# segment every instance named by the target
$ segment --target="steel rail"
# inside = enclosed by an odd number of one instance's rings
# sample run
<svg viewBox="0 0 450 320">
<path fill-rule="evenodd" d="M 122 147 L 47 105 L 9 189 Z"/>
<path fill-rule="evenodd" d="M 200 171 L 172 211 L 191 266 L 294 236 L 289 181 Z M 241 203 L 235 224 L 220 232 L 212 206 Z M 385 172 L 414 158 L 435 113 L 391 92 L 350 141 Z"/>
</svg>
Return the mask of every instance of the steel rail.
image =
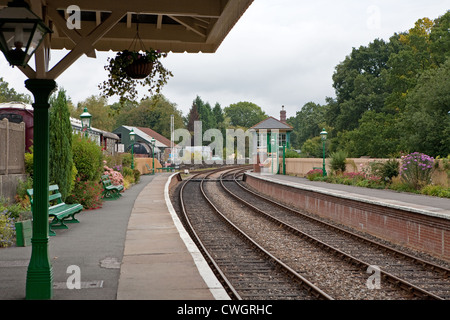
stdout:
<svg viewBox="0 0 450 320">
<path fill-rule="evenodd" d="M 318 244 L 319 246 L 340 256 L 344 259 L 350 261 L 359 266 L 369 267 L 369 264 L 351 255 L 331 246 L 320 240 L 292 226 L 273 217 L 236 195 L 227 188 L 221 180 L 221 185 L 226 192 L 253 210 L 254 210 L 270 220 L 277 223 L 277 225 L 281 225 L 288 230 L 311 242 Z M 381 275 L 386 279 L 397 285 L 398 285 L 417 296 L 439 300 L 444 300 L 443 298 L 423 289 L 392 274 L 382 270 L 380 270 Z M 234 180 L 235 183 L 245 190 L 255 195 L 266 202 L 272 203 L 289 211 L 295 213 L 333 229 L 346 234 L 350 234 L 358 239 L 369 242 L 372 245 L 379 245 L 379 244 L 343 229 L 306 215 L 298 211 L 292 209 L 284 205 L 263 197 L 244 187 L 235 178 Z M 394 251 L 398 254 L 404 255 L 403 253 L 392 249 Z M 387 249 L 392 250 L 389 247 L 383 246 Z M 445 268 L 438 266 L 437 267 L 445 270 Z M 236 177 L 237 171 L 234 176 L 234 178 Z"/>
<path fill-rule="evenodd" d="M 339 232 L 350 236 L 358 240 L 366 242 L 369 244 L 390 252 L 397 255 L 410 259 L 412 262 L 420 264 L 427 267 L 432 271 L 437 271 L 441 273 L 446 277 L 450 276 L 450 269 L 438 265 L 429 261 L 427 261 L 383 244 L 372 240 L 360 235 L 340 227 L 304 214 L 301 212 L 281 203 L 274 200 L 264 197 L 244 186 L 236 179 L 234 178 L 234 182 L 240 187 L 246 191 L 263 200 L 284 209 L 308 219 L 315 222 L 322 224 L 331 229 L 339 231 Z"/>
<path fill-rule="evenodd" d="M 210 205 L 223 220 L 236 232 L 244 239 L 248 242 L 255 248 L 262 253 L 269 259 L 275 263 L 278 267 L 282 269 L 298 282 L 300 283 L 303 288 L 312 293 L 315 297 L 324 299 L 329 300 L 334 300 L 334 298 L 329 295 L 318 287 L 302 276 L 286 264 L 266 250 L 257 243 L 243 231 L 239 228 L 222 213 L 213 203 L 206 194 L 203 187 L 203 180 L 200 184 L 200 188 L 204 197 Z"/>
<path fill-rule="evenodd" d="M 199 250 L 203 255 L 219 281 L 224 287 L 231 299 L 238 300 L 242 300 L 242 298 L 229 281 L 222 270 L 212 257 L 208 250 L 200 239 L 197 233 L 196 233 L 187 213 L 184 200 L 183 193 L 185 187 L 190 180 L 195 178 L 206 173 L 207 172 L 202 172 L 196 174 L 189 179 L 186 179 L 179 191 L 180 204 L 183 217 L 188 228 L 187 232 L 189 233 L 192 239 L 199 249 Z"/>
</svg>

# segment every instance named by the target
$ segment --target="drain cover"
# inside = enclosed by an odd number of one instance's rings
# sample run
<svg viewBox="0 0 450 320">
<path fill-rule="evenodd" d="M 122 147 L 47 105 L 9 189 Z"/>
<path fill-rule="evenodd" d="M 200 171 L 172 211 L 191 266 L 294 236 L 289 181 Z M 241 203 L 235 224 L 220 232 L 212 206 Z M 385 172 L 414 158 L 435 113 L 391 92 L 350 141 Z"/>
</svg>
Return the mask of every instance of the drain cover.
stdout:
<svg viewBox="0 0 450 320">
<path fill-rule="evenodd" d="M 29 262 L 29 260 L 11 260 L 9 261 L 0 261 L 0 267 L 24 267 L 28 266 Z"/>
<path fill-rule="evenodd" d="M 118 260 L 117 258 L 112 257 L 108 257 L 100 261 L 100 267 L 104 268 L 113 269 L 120 269 L 121 264 Z"/>
</svg>

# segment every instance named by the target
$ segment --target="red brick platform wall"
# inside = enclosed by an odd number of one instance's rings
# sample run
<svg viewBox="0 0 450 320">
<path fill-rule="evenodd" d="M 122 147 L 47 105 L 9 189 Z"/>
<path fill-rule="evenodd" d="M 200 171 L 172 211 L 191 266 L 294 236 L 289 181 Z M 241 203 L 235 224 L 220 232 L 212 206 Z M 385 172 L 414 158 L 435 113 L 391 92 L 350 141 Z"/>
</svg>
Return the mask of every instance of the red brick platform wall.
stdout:
<svg viewBox="0 0 450 320">
<path fill-rule="evenodd" d="M 380 205 L 326 194 L 277 184 L 247 175 L 246 182 L 255 189 L 269 196 L 323 217 L 392 242 L 430 254 L 446 260 L 450 260 L 450 220 Z"/>
</svg>

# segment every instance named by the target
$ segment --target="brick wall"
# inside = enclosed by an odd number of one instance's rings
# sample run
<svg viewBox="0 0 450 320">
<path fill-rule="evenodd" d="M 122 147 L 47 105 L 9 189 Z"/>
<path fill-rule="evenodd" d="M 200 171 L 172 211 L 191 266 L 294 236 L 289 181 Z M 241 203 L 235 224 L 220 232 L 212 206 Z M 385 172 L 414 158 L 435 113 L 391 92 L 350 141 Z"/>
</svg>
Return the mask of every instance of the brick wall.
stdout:
<svg viewBox="0 0 450 320">
<path fill-rule="evenodd" d="M 450 220 L 442 218 L 430 216 L 366 202 L 361 202 L 347 198 L 276 184 L 247 175 L 246 181 L 249 185 L 263 193 L 299 208 L 348 226 L 392 242 L 428 253 L 443 259 L 450 260 Z"/>
</svg>

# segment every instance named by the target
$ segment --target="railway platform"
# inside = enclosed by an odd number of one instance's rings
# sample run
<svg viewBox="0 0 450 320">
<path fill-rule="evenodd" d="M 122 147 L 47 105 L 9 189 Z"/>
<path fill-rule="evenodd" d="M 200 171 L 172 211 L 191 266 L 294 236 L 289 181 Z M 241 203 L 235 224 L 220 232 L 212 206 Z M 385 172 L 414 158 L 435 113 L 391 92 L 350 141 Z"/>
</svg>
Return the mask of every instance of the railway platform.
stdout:
<svg viewBox="0 0 450 320">
<path fill-rule="evenodd" d="M 77 216 L 81 223 L 70 225 L 68 230 L 57 230 L 57 235 L 49 238 L 49 254 L 53 271 L 53 300 L 228 300 L 228 296 L 207 265 L 202 256 L 183 229 L 168 199 L 168 181 L 172 174 L 164 173 L 153 176 L 142 176 L 140 182 L 127 190 L 119 200 L 104 202 L 101 209 L 84 211 Z M 0 249 L 0 300 L 24 300 L 26 295 L 26 279 L 27 269 L 31 255 L 31 247 L 11 247 Z M 75 273 L 74 269 L 79 271 L 80 289 L 67 286 L 68 281 L 73 284 Z"/>
<path fill-rule="evenodd" d="M 364 188 L 361 187 L 315 181 L 311 181 L 305 178 L 293 176 L 283 175 L 259 174 L 251 172 L 247 172 L 247 174 L 280 184 L 297 188 L 321 193 L 349 199 L 353 199 L 366 202 L 380 204 L 389 207 L 397 208 L 419 213 L 426 215 L 434 216 L 450 220 L 450 199 L 422 195 L 402 192 L 397 192 L 392 190 Z"/>
</svg>

